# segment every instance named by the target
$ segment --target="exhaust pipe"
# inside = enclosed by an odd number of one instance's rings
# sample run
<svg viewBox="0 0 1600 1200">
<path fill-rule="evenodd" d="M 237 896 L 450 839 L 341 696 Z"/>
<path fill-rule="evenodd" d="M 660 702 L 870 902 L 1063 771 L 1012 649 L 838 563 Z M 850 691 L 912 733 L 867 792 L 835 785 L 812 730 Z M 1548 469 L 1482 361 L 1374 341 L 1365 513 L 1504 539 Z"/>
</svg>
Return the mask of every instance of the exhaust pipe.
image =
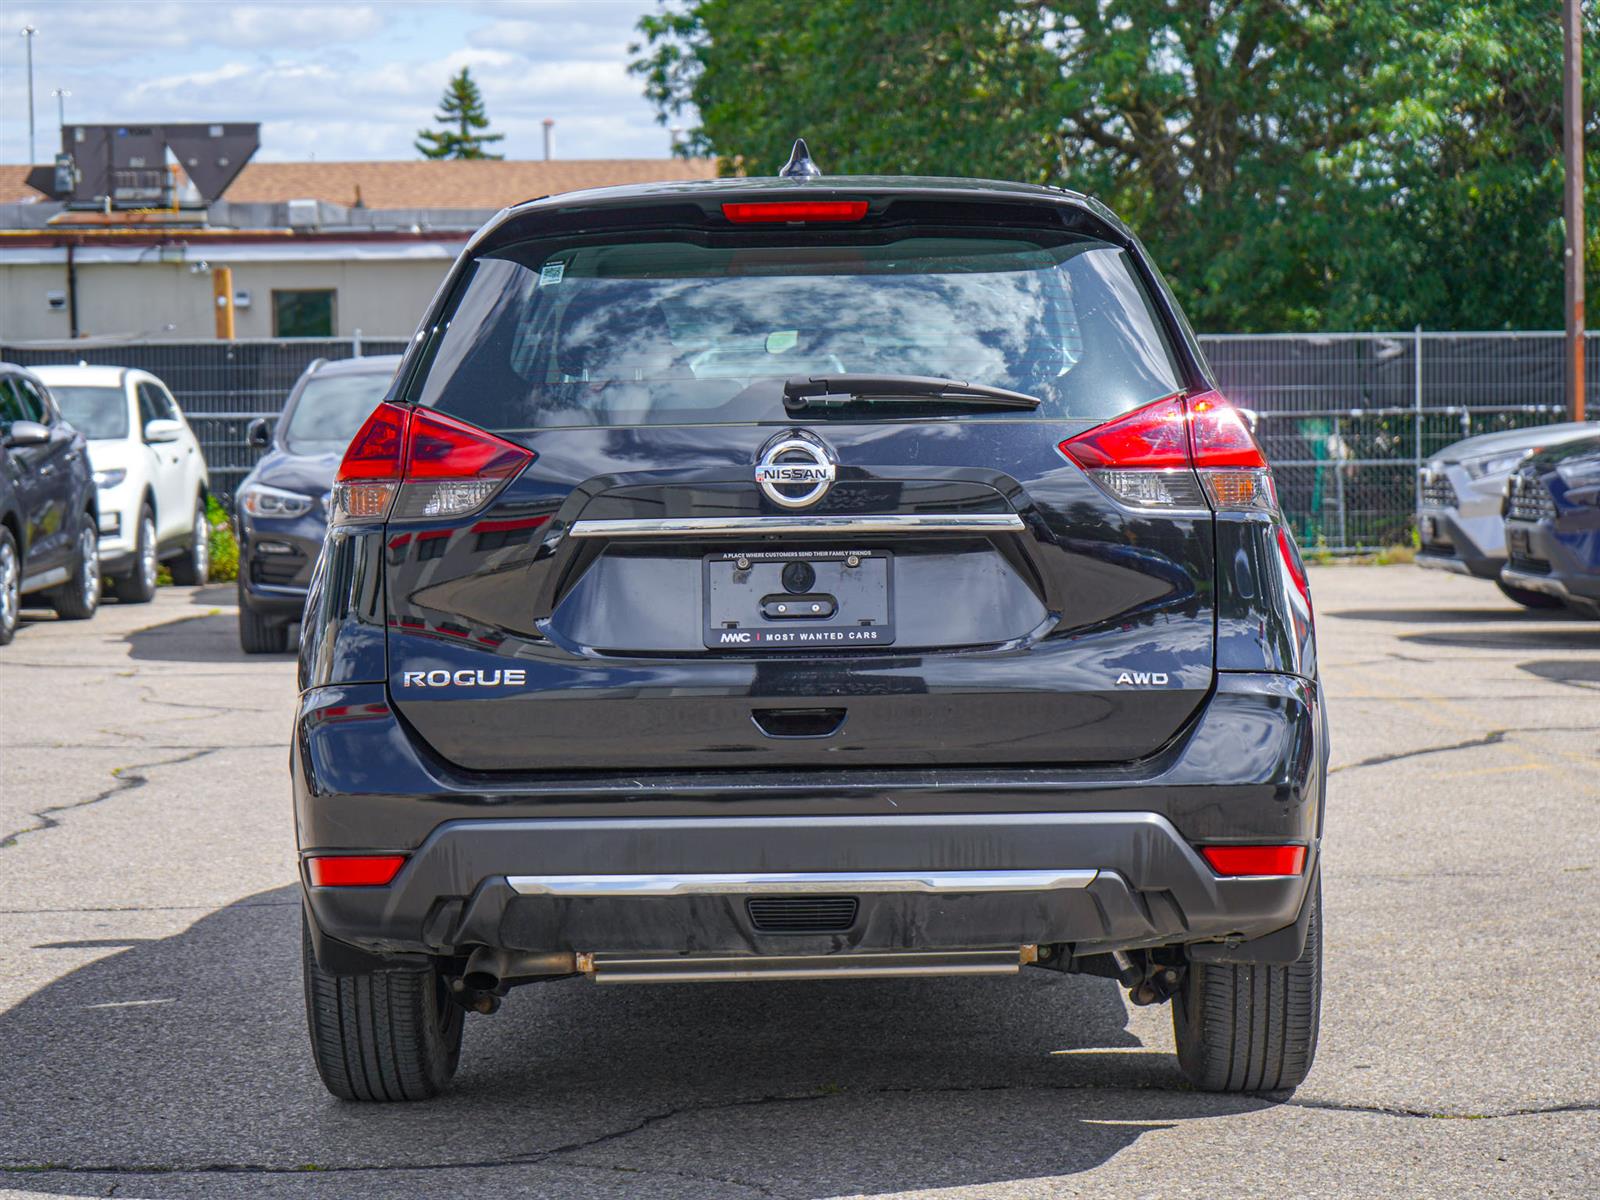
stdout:
<svg viewBox="0 0 1600 1200">
<path fill-rule="evenodd" d="M 569 975 L 578 971 L 575 954 L 568 952 L 529 952 L 479 947 L 469 956 L 462 979 L 465 988 L 473 992 L 498 992 L 509 982 L 522 979 Z"/>
</svg>

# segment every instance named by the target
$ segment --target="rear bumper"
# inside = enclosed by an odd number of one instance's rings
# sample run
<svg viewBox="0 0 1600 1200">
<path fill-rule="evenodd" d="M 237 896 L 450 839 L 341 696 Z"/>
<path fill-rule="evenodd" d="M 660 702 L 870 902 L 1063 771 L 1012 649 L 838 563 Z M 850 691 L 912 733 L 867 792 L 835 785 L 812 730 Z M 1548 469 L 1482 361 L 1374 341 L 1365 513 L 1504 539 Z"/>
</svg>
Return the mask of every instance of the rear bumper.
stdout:
<svg viewBox="0 0 1600 1200">
<path fill-rule="evenodd" d="M 311 689 L 301 698 L 293 760 L 301 852 L 404 852 L 408 861 L 393 883 L 383 888 L 306 888 L 307 907 L 322 938 L 375 955 L 456 954 L 476 945 L 527 952 L 755 954 L 777 955 L 999 948 L 1070 942 L 1078 953 L 1263 936 L 1295 922 L 1316 864 L 1326 760 L 1325 720 L 1316 684 L 1288 675 L 1223 673 L 1214 697 L 1172 746 L 1145 762 L 1112 767 L 1005 770 L 840 770 L 508 777 L 457 772 L 428 755 L 390 710 L 382 684 Z M 859 899 L 851 926 L 828 933 L 772 933 L 756 928 L 745 900 L 769 893 L 773 875 L 805 876 L 811 891 Z M 1297 842 L 1310 847 L 1305 872 L 1293 877 L 1218 879 L 1193 847 L 1209 842 Z M 1050 872 L 1073 882 L 996 889 L 984 882 L 998 872 Z M 938 886 L 890 887 L 867 877 L 904 873 L 938 878 Z M 707 889 L 696 876 L 766 876 Z M 815 873 L 854 873 L 858 880 L 815 880 Z M 608 877 L 609 886 L 586 886 L 583 876 Z"/>
<path fill-rule="evenodd" d="M 1152 812 L 875 817 L 701 818 L 452 822 L 435 831 L 387 888 L 307 888 L 310 907 L 324 936 L 371 951 L 453 953 L 478 945 L 517 951 L 605 954 L 806 954 L 960 950 L 1071 943 L 1077 953 L 1263 935 L 1295 922 L 1309 876 L 1219 879 L 1168 821 Z M 796 890 L 857 900 L 854 922 L 835 932 L 764 933 L 745 904 L 750 897 L 794 895 Z M 759 864 L 760 870 L 729 878 L 729 864 Z"/>
</svg>

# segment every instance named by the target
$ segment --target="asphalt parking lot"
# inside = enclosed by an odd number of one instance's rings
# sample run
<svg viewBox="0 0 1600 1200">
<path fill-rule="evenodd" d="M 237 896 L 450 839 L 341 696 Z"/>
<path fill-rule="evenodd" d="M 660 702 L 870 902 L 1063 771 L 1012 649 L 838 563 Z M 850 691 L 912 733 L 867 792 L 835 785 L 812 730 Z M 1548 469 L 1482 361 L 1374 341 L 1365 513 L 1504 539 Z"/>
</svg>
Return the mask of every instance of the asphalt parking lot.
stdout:
<svg viewBox="0 0 1600 1200">
<path fill-rule="evenodd" d="M 570 1197 L 1115 1196 L 1593 1196 L 1600 1176 L 1600 982 L 1590 943 L 1600 920 L 1600 623 L 1522 612 L 1485 584 L 1396 566 L 1323 568 L 1312 572 L 1334 740 L 1325 862 L 1327 975 L 1321 1050 L 1310 1079 L 1291 1099 L 1219 1098 L 1187 1090 L 1175 1066 L 1168 1010 L 1131 1008 L 1111 981 L 1033 972 L 1019 980 L 786 984 L 605 990 L 579 979 L 518 990 L 496 1018 L 471 1018 L 454 1090 L 431 1105 L 362 1108 L 331 1100 L 315 1077 L 304 1037 L 286 751 L 294 682 L 289 656 L 247 659 L 236 649 L 232 585 L 163 590 L 151 607 L 106 606 L 92 623 L 28 622 L 0 656 L 0 1196 L 398 1196 L 488 1193 Z"/>
</svg>

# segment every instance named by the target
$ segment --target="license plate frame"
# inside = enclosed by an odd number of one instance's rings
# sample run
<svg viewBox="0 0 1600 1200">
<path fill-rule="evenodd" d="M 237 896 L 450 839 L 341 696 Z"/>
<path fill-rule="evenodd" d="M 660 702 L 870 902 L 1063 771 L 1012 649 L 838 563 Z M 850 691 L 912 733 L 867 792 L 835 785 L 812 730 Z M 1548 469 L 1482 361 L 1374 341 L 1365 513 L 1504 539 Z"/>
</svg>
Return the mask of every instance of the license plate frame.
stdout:
<svg viewBox="0 0 1600 1200">
<path fill-rule="evenodd" d="M 887 646 L 894 644 L 894 555 L 886 550 L 850 548 L 835 550 L 727 550 L 704 555 L 702 559 L 702 607 L 703 643 L 709 649 L 735 651 L 799 651 L 844 650 Z M 815 580 L 804 594 L 808 611 L 814 596 L 835 600 L 834 612 L 818 616 L 775 617 L 777 602 L 787 602 L 791 594 L 782 581 L 784 567 L 799 561 L 809 565 Z"/>
</svg>

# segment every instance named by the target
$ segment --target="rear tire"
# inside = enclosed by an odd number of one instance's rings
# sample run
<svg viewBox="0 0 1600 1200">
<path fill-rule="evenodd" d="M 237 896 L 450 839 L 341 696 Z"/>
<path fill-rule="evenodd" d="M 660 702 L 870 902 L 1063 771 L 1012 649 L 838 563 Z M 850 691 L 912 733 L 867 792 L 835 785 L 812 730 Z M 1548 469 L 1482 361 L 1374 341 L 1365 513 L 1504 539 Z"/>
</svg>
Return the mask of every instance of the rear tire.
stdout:
<svg viewBox="0 0 1600 1200">
<path fill-rule="evenodd" d="M 1523 607 L 1536 610 L 1556 610 L 1565 607 L 1564 602 L 1557 597 L 1526 589 L 1509 585 L 1497 579 L 1495 584 L 1505 596 Z"/>
<path fill-rule="evenodd" d="M 86 620 L 92 618 L 98 609 L 101 591 L 101 578 L 98 556 L 98 538 L 97 523 L 93 514 L 86 512 L 82 514 L 73 570 L 68 580 L 50 594 L 50 603 L 62 620 Z"/>
<path fill-rule="evenodd" d="M 1318 1039 L 1321 995 L 1321 892 L 1319 877 L 1307 902 L 1312 905 L 1304 951 L 1296 962 L 1286 965 L 1191 964 L 1173 1003 L 1173 1018 L 1180 1069 L 1198 1089 L 1219 1092 L 1268 1092 L 1294 1089 L 1304 1080 L 1313 1062 Z"/>
<path fill-rule="evenodd" d="M 147 505 L 140 510 L 133 568 L 126 574 L 114 577 L 112 581 L 114 595 L 121 603 L 130 604 L 150 603 L 156 593 L 158 568 L 155 524 L 152 509 Z"/>
<path fill-rule="evenodd" d="M 448 998 L 438 970 L 380 972 L 357 975 L 334 975 L 321 969 L 313 952 L 307 917 L 302 912 L 302 943 L 306 1008 L 313 1057 L 322 1080 L 333 1095 L 345 1100 L 376 1102 L 412 1101 L 432 1098 L 444 1090 L 457 1070 L 465 1012 Z"/>
<path fill-rule="evenodd" d="M 210 555 L 210 525 L 206 515 L 206 505 L 203 497 L 198 499 L 192 524 L 191 543 L 182 556 L 171 561 L 169 567 L 174 583 L 181 586 L 196 586 L 208 583 Z"/>
<path fill-rule="evenodd" d="M 285 653 L 288 649 L 289 626 L 287 622 L 271 620 L 256 613 L 250 608 L 240 584 L 239 590 L 239 615 L 238 624 L 240 645 L 245 654 Z"/>
</svg>

